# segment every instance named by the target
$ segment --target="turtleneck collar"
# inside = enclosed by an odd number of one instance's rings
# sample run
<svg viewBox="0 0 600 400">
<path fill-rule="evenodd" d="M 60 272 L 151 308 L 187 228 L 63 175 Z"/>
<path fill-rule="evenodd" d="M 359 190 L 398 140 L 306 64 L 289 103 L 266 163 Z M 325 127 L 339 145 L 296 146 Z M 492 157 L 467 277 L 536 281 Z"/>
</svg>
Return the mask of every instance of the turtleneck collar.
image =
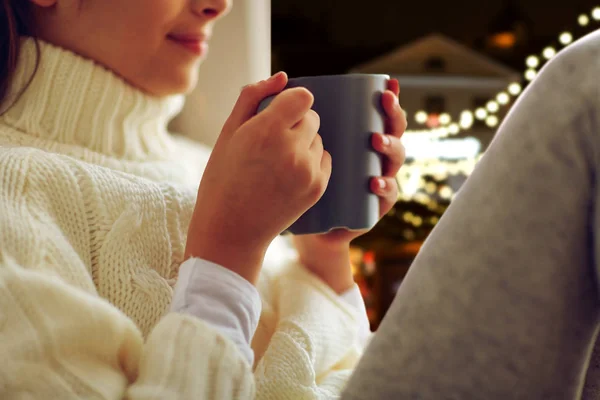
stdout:
<svg viewBox="0 0 600 400">
<path fill-rule="evenodd" d="M 160 160 L 168 158 L 173 148 L 167 129 L 168 122 L 180 111 L 183 104 L 183 96 L 159 98 L 148 95 L 130 85 L 114 73 L 92 61 L 69 51 L 38 40 L 40 47 L 40 63 L 31 83 L 18 99 L 0 119 L 25 134 L 63 144 L 78 146 L 107 156 L 134 161 Z M 16 74 L 11 86 L 12 97 L 25 86 L 34 71 L 36 56 L 36 46 L 33 39 L 24 37 Z"/>
</svg>

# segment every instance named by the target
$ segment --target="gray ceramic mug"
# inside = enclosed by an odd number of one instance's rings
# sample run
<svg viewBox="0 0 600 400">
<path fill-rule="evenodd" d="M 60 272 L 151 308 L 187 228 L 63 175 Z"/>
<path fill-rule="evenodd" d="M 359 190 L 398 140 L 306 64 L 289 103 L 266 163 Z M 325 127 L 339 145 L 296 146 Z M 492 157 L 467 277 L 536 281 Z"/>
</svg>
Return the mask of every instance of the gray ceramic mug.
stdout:
<svg viewBox="0 0 600 400">
<path fill-rule="evenodd" d="M 386 89 L 389 76 L 378 74 L 348 74 L 297 78 L 289 79 L 286 88 L 303 87 L 309 90 L 314 96 L 313 110 L 319 114 L 321 123 L 319 132 L 322 137 L 324 147 L 332 156 L 332 174 L 327 188 L 322 198 L 285 231 L 296 235 L 325 233 L 334 229 L 343 228 L 354 231 L 370 229 L 379 221 L 379 198 L 371 192 L 369 184 L 371 178 L 382 174 L 382 158 L 371 146 L 371 135 L 376 132 L 384 133 L 384 112 L 381 106 L 381 95 Z M 263 101 L 258 108 L 258 113 L 266 108 L 275 96 L 271 96 Z"/>
</svg>

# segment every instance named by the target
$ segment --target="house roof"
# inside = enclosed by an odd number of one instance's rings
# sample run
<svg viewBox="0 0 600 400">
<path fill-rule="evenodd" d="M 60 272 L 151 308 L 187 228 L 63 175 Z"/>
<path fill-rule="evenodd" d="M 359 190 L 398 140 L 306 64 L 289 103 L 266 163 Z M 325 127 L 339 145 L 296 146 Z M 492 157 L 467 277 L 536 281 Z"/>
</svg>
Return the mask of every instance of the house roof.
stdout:
<svg viewBox="0 0 600 400">
<path fill-rule="evenodd" d="M 434 57 L 443 59 L 445 64 L 443 75 L 484 77 L 493 78 L 506 78 L 518 76 L 517 72 L 482 54 L 448 37 L 438 33 L 433 33 L 406 45 L 399 47 L 388 53 L 353 68 L 350 72 L 373 73 L 384 73 L 392 75 L 420 75 L 429 73 L 425 67 L 425 62 Z"/>
</svg>

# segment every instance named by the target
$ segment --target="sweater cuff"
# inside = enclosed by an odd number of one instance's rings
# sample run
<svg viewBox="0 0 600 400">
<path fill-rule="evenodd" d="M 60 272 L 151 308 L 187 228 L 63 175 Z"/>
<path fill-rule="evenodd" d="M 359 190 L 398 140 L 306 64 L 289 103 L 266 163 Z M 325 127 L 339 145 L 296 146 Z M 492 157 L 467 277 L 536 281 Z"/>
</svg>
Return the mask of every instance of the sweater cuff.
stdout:
<svg viewBox="0 0 600 400">
<path fill-rule="evenodd" d="M 354 283 L 354 286 L 339 295 L 340 299 L 358 311 L 358 343 L 361 348 L 365 348 L 368 341 L 371 335 L 370 325 L 365 304 L 358 285 Z"/>
<path fill-rule="evenodd" d="M 234 272 L 217 264 L 197 258 L 191 258 L 183 263 L 180 268 L 171 306 L 171 312 L 186 314 L 194 316 L 206 322 L 235 343 L 251 365 L 253 364 L 254 354 L 250 344 L 257 327 L 261 311 L 261 301 L 260 296 L 256 288 L 246 280 Z"/>
</svg>

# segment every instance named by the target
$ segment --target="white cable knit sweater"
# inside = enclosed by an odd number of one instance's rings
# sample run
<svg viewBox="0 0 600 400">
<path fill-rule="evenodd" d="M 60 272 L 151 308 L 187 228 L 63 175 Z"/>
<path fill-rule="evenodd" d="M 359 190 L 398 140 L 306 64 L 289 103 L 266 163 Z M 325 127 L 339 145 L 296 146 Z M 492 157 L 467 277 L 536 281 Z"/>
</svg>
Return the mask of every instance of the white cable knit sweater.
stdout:
<svg viewBox="0 0 600 400">
<path fill-rule="evenodd" d="M 11 109 L 0 117 L 0 361 L 0 398 L 71 399 L 308 399 L 337 397 L 359 356 L 357 341 L 358 315 L 330 289 L 294 263 L 277 269 L 265 267 L 259 286 L 264 310 L 253 343 L 256 360 L 252 371 L 235 345 L 201 320 L 178 314 L 166 314 L 183 255 L 186 235 L 206 154 L 198 147 L 168 135 L 165 125 L 183 104 L 180 97 L 160 100 L 144 95 L 104 68 L 65 50 L 41 42 L 42 62 L 31 84 Z M 24 85 L 33 70 L 35 49 L 32 39 L 26 39 L 12 93 Z"/>
</svg>

